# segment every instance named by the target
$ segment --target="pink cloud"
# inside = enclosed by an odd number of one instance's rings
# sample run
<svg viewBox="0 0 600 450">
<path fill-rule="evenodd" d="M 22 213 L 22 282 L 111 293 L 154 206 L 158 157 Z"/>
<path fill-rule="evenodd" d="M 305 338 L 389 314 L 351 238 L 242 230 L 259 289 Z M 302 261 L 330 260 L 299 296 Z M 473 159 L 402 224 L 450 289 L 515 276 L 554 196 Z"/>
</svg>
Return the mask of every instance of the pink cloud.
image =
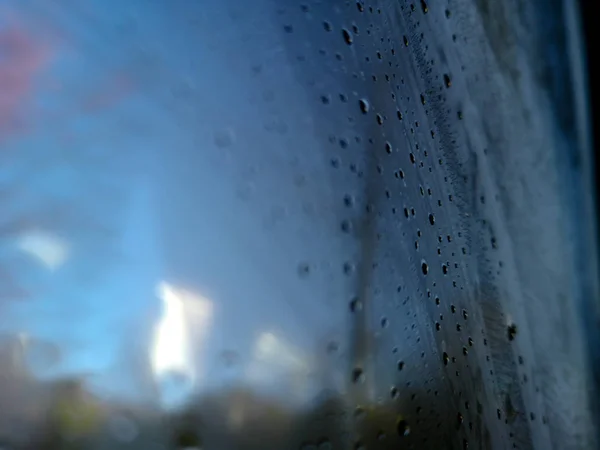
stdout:
<svg viewBox="0 0 600 450">
<path fill-rule="evenodd" d="M 13 22 L 6 27 L 0 27 L 0 141 L 19 133 L 26 129 L 27 125 L 24 115 L 27 107 L 30 103 L 34 93 L 34 82 L 35 76 L 48 66 L 52 55 L 48 46 L 36 39 L 23 28 Z"/>
</svg>

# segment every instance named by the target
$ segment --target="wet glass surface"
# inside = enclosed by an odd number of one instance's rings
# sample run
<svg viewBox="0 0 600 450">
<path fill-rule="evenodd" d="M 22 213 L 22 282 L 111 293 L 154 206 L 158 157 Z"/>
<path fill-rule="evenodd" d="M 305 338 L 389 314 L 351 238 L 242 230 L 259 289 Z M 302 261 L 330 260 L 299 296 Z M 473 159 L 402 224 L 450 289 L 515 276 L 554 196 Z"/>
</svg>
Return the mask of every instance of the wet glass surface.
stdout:
<svg viewBox="0 0 600 450">
<path fill-rule="evenodd" d="M 146 1 L 0 0 L 0 449 L 207 449 L 568 448 L 594 448 L 592 334 L 583 316 L 598 317 L 594 220 L 590 207 L 589 149 L 583 137 L 579 52 L 569 47 L 578 31 L 569 6 L 538 15 L 545 2 L 502 2 L 459 0 L 454 2 L 272 1 Z"/>
</svg>

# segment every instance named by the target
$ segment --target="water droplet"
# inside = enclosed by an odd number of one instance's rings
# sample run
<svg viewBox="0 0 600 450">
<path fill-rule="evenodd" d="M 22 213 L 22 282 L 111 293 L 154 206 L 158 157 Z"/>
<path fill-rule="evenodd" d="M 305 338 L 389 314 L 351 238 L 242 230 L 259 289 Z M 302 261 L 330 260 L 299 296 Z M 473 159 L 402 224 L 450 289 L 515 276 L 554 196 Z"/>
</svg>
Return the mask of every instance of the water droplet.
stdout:
<svg viewBox="0 0 600 450">
<path fill-rule="evenodd" d="M 342 268 L 342 270 L 345 275 L 349 275 L 353 273 L 355 268 L 354 264 L 350 262 L 344 262 Z"/>
<path fill-rule="evenodd" d="M 444 74 L 444 83 L 446 87 L 446 88 L 450 88 L 452 84 L 451 80 L 448 74 Z"/>
<path fill-rule="evenodd" d="M 369 103 L 366 99 L 360 99 L 359 101 L 359 105 L 360 109 L 363 114 L 367 114 L 369 111 L 370 106 Z"/>
<path fill-rule="evenodd" d="M 352 299 L 352 300 L 350 303 L 350 308 L 351 312 L 355 313 L 356 312 L 362 311 L 363 307 L 363 305 L 361 301 L 356 297 Z"/>
<path fill-rule="evenodd" d="M 353 38 L 351 34 L 347 29 L 343 29 L 342 31 L 342 35 L 344 40 L 346 44 L 351 45 L 352 45 L 353 41 Z"/>
<path fill-rule="evenodd" d="M 509 341 L 513 341 L 516 337 L 517 333 L 517 326 L 514 324 L 512 324 L 508 326 L 508 337 Z"/>
<path fill-rule="evenodd" d="M 398 433 L 400 437 L 405 437 L 410 435 L 410 427 L 407 421 L 402 419 L 398 422 L 397 429 Z"/>
<path fill-rule="evenodd" d="M 448 365 L 449 361 L 449 357 L 447 353 L 445 352 L 443 352 L 443 361 L 444 365 Z"/>
<path fill-rule="evenodd" d="M 397 400 L 399 397 L 399 392 L 397 388 L 396 387 L 392 387 L 390 391 L 390 395 L 392 399 L 393 400 Z"/>
<path fill-rule="evenodd" d="M 345 195 L 343 201 L 345 206 L 347 207 L 351 207 L 354 205 L 354 201 L 353 197 L 349 195 Z"/>
<path fill-rule="evenodd" d="M 406 364 L 402 361 L 398 361 L 397 365 L 398 371 L 402 371 L 404 369 L 405 365 Z"/>
<path fill-rule="evenodd" d="M 422 266 L 421 266 L 423 275 L 427 275 L 428 273 L 428 266 L 426 262 L 424 261 L 422 261 Z"/>
<path fill-rule="evenodd" d="M 365 380 L 365 375 L 363 369 L 359 367 L 356 368 L 352 370 L 352 382 L 356 384 L 359 383 L 363 383 Z"/>
<path fill-rule="evenodd" d="M 362 407 L 358 406 L 357 406 L 354 411 L 354 419 L 358 421 L 364 420 L 366 416 L 366 412 L 365 411 Z"/>
<path fill-rule="evenodd" d="M 325 31 L 330 32 L 332 29 L 332 27 L 330 23 L 326 21 L 324 23 L 323 21 L 323 26 L 325 30 Z"/>
<path fill-rule="evenodd" d="M 431 225 L 434 225 L 435 223 L 435 218 L 433 214 L 429 214 L 429 221 Z"/>
<path fill-rule="evenodd" d="M 298 267 L 298 275 L 302 278 L 307 278 L 310 273 L 310 267 L 308 263 L 300 263 Z"/>
<path fill-rule="evenodd" d="M 327 344 L 326 352 L 329 354 L 337 353 L 339 349 L 339 345 L 337 342 L 333 341 L 332 341 Z"/>
<path fill-rule="evenodd" d="M 350 221 L 348 220 L 343 220 L 340 225 L 341 231 L 345 233 L 350 233 L 352 229 L 352 225 Z"/>
<path fill-rule="evenodd" d="M 392 154 L 392 145 L 388 142 L 386 142 L 385 145 L 385 150 L 387 154 Z"/>
</svg>

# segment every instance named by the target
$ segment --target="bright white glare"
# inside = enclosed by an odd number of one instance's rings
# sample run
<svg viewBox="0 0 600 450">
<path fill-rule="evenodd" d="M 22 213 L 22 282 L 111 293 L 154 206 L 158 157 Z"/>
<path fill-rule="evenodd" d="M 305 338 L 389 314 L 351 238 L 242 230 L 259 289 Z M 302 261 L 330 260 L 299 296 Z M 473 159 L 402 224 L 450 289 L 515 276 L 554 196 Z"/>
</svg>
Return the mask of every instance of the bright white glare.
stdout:
<svg viewBox="0 0 600 450">
<path fill-rule="evenodd" d="M 184 304 L 171 287 L 165 283 L 161 283 L 158 289 L 159 296 L 163 302 L 164 311 L 156 330 L 155 342 L 152 357 L 153 368 L 156 375 L 159 375 L 170 372 L 177 372 L 188 373 L 190 369 L 188 360 L 189 350 L 189 343 L 187 337 L 187 328 L 184 315 Z"/>
<path fill-rule="evenodd" d="M 68 246 L 65 241 L 49 233 L 41 231 L 30 231 L 19 237 L 17 244 L 19 249 L 37 260 L 46 266 L 49 270 L 54 270 L 58 268 L 64 263 L 68 256 L 69 250 Z"/>
<path fill-rule="evenodd" d="M 185 290 L 176 288 L 162 281 L 157 288 L 157 293 L 163 304 L 163 314 L 157 325 L 155 335 L 154 344 L 151 350 L 151 360 L 154 374 L 158 377 L 178 374 L 186 378 L 190 383 L 196 379 L 196 372 L 194 362 L 198 353 L 200 344 L 199 339 L 205 333 L 212 315 L 212 303 L 204 298 Z M 194 349 L 190 348 L 194 344 Z"/>
</svg>

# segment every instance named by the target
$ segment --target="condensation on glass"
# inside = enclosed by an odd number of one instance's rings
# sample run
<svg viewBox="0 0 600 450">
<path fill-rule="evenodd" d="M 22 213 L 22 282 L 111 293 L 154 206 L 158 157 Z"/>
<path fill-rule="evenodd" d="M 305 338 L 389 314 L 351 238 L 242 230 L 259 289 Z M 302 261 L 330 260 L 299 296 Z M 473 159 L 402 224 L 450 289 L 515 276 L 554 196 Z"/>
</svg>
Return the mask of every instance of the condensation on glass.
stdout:
<svg viewBox="0 0 600 450">
<path fill-rule="evenodd" d="M 445 449 L 595 449 L 595 412 L 599 309 L 590 158 L 578 21 L 574 3 L 560 0 L 446 0 L 442 1 L 310 0 L 141 0 L 90 2 L 71 0 L 4 0 L 0 9 L 0 450 L 61 449 L 225 450 Z"/>
</svg>

